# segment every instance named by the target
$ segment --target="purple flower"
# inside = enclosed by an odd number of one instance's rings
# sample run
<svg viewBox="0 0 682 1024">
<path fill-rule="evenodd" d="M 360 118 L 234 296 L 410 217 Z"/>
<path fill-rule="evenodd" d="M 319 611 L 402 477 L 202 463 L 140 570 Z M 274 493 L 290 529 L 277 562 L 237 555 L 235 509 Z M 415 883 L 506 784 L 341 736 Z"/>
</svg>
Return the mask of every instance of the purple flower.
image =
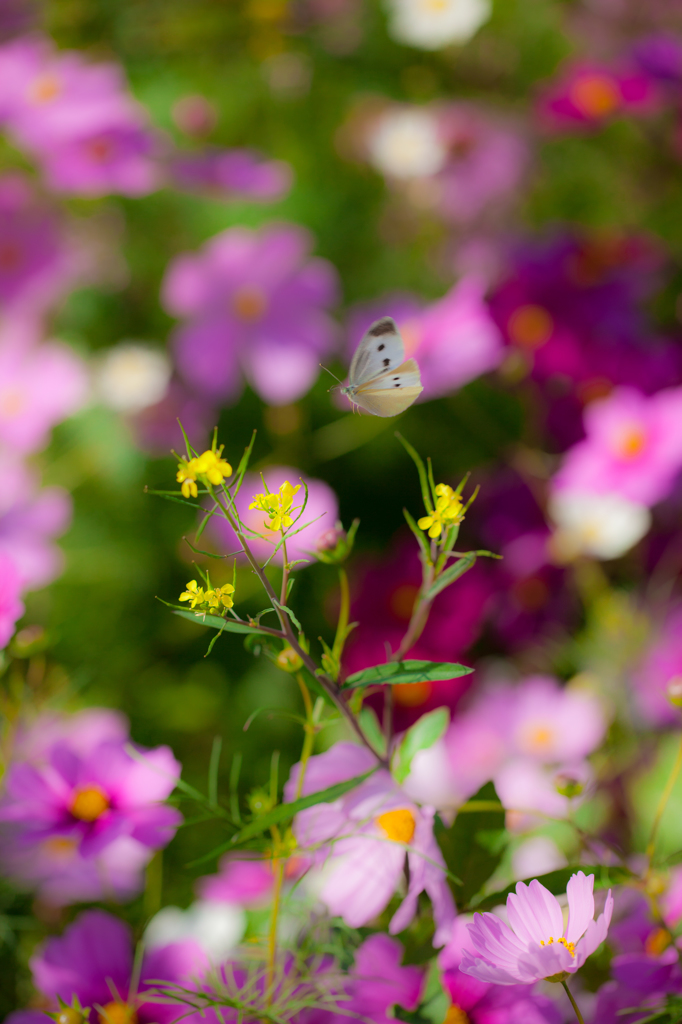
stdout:
<svg viewBox="0 0 682 1024">
<path fill-rule="evenodd" d="M 539 115 L 546 125 L 554 129 L 563 130 L 598 127 L 608 120 L 620 114 L 646 114 L 656 109 L 658 97 L 655 86 L 649 77 L 635 70 L 614 70 L 606 66 L 584 62 L 568 67 L 561 76 L 547 87 L 540 100 Z"/>
<path fill-rule="evenodd" d="M 19 571 L 22 589 L 36 589 L 46 585 L 59 575 L 63 568 L 63 554 L 53 543 L 53 538 L 64 533 L 70 523 L 72 506 L 70 495 L 58 486 L 38 490 L 36 478 L 23 464 L 0 454 L 0 475 L 3 481 L 3 489 L 0 495 L 0 551 L 10 556 Z"/>
<path fill-rule="evenodd" d="M 460 966 L 465 949 L 470 955 L 476 952 L 472 945 L 466 918 L 460 917 L 454 922 L 452 939 L 438 956 L 438 964 L 441 969 L 443 987 L 452 1000 L 448 1018 L 456 1023 L 461 1019 L 469 1024 L 561 1024 L 562 1016 L 556 1004 L 546 996 L 533 992 L 533 985 L 517 985 L 501 986 L 481 981 L 461 971 Z"/>
<path fill-rule="evenodd" d="M 25 610 L 24 603 L 20 600 L 21 586 L 21 577 L 16 565 L 9 555 L 0 550 L 0 648 L 5 647 L 14 633 L 17 620 L 23 616 Z"/>
<path fill-rule="evenodd" d="M 303 851 L 310 849 L 323 872 L 320 897 L 332 914 L 340 916 L 352 927 L 362 927 L 386 907 L 403 877 L 406 855 L 409 868 L 409 883 L 406 895 L 391 921 L 389 931 L 394 934 L 406 928 L 415 915 L 419 893 L 426 891 L 432 902 L 436 926 L 434 945 L 442 945 L 449 937 L 456 909 L 445 877 L 445 865 L 433 832 L 434 810 L 428 807 L 420 808 L 399 788 L 387 771 L 381 770 L 334 804 L 322 803 L 299 813 L 294 820 L 294 833 Z M 302 794 L 307 795 L 369 770 L 377 764 L 368 750 L 342 741 L 323 754 L 310 758 L 306 769 Z M 285 799 L 293 800 L 301 767 L 295 765 L 285 788 Z"/>
<path fill-rule="evenodd" d="M 641 505 L 654 505 L 668 495 L 682 466 L 682 388 L 670 388 L 648 397 L 633 388 L 618 388 L 607 398 L 590 403 L 584 414 L 584 424 L 587 437 L 568 452 L 553 484 L 560 490 L 599 494 L 613 493 Z"/>
<path fill-rule="evenodd" d="M 593 877 L 579 872 L 570 878 L 567 888 L 569 918 L 565 928 L 560 902 L 536 879 L 527 886 L 522 882 L 517 882 L 516 893 L 508 896 L 507 905 L 508 926 L 492 913 L 475 914 L 473 923 L 467 927 L 474 953 L 464 950 L 460 969 L 480 981 L 503 985 L 531 984 L 542 979 L 553 979 L 575 973 L 606 938 L 613 908 L 613 899 L 609 890 L 604 911 L 595 922 L 594 917 Z"/>
<path fill-rule="evenodd" d="M 242 198 L 265 202 L 273 202 L 282 199 L 290 190 L 293 176 L 290 166 L 282 161 L 269 161 L 246 149 L 210 149 L 197 153 L 179 153 L 169 162 L 168 171 L 175 186 L 188 191 L 208 192 L 219 198 Z"/>
<path fill-rule="evenodd" d="M 267 901 L 272 891 L 274 880 L 272 862 L 261 857 L 237 857 L 229 855 L 221 859 L 218 874 L 199 879 L 196 888 L 201 899 L 206 901 L 223 902 L 246 906 L 261 905 Z"/>
<path fill-rule="evenodd" d="M 61 936 L 50 938 L 32 957 L 30 963 L 35 987 L 50 1003 L 51 1008 L 58 1009 L 58 997 L 68 1004 L 77 996 L 82 1006 L 89 1006 L 91 1024 L 103 1019 L 116 1020 L 133 1019 L 142 1024 L 167 1024 L 180 1018 L 191 1021 L 199 1020 L 198 1015 L 184 1016 L 187 1007 L 167 1002 L 157 1002 L 150 992 L 154 982 L 159 981 L 189 985 L 194 977 L 204 972 L 208 965 L 201 948 L 192 941 L 174 943 L 148 952 L 143 956 L 138 986 L 133 990 L 134 956 L 132 937 L 128 926 L 108 913 L 95 909 L 81 913 Z M 15 1024 L 19 1024 L 20 1013 L 8 1018 Z"/>
<path fill-rule="evenodd" d="M 326 310 L 337 301 L 338 286 L 335 269 L 325 260 L 308 258 L 312 240 L 305 230 L 289 223 L 266 226 L 258 232 L 240 227 L 230 228 L 208 241 L 199 253 L 178 256 L 168 269 L 163 287 L 163 302 L 169 312 L 188 321 L 175 331 L 174 344 L 178 368 L 188 384 L 211 401 L 234 402 L 242 390 L 242 374 L 264 400 L 272 404 L 286 404 L 304 395 L 319 374 L 319 359 L 331 350 L 336 330 Z"/>
<path fill-rule="evenodd" d="M 424 389 L 423 398 L 428 400 L 453 392 L 471 380 L 495 368 L 500 362 L 503 352 L 502 338 L 489 313 L 483 297 L 484 289 L 480 281 L 472 276 L 462 280 L 441 299 L 422 310 L 411 296 L 396 294 L 368 306 L 359 307 L 351 319 L 349 351 L 354 352 L 362 335 L 372 321 L 381 315 L 393 315 L 405 343 L 406 357 L 415 357 L 419 365 Z"/>
<path fill-rule="evenodd" d="M 162 803 L 175 786 L 181 768 L 167 746 L 148 751 L 141 749 L 135 758 L 126 750 L 124 738 L 109 735 L 113 723 L 103 723 L 100 742 L 92 746 L 83 743 L 82 732 L 88 722 L 79 722 L 76 729 L 67 724 L 61 737 L 56 727 L 46 733 L 44 724 L 39 722 L 40 739 L 34 745 L 29 738 L 23 738 L 24 748 L 35 752 L 31 758 L 12 762 L 5 778 L 5 792 L 0 805 L 0 821 L 4 822 L 3 858 L 10 873 L 28 885 L 39 885 L 55 902 L 97 898 L 102 894 L 126 895 L 138 885 L 140 869 L 151 856 L 151 851 L 168 844 L 182 818 L 178 811 Z M 118 843 L 114 877 L 110 876 L 112 849 Z M 77 872 L 85 864 L 82 876 Z"/>
<path fill-rule="evenodd" d="M 682 82 L 682 41 L 679 37 L 666 33 L 658 33 L 646 37 L 637 42 L 633 51 L 634 58 L 643 71 L 653 79 L 665 86 L 673 86 L 678 89 Z"/>
<path fill-rule="evenodd" d="M 338 502 L 335 494 L 325 482 L 301 476 L 300 470 L 289 467 L 272 466 L 263 470 L 263 477 L 270 492 L 277 492 L 286 479 L 295 486 L 304 478 L 308 489 L 308 502 L 299 522 L 297 521 L 305 496 L 302 485 L 293 502 L 291 514 L 296 523 L 290 528 L 294 531 L 304 527 L 300 533 L 293 534 L 287 541 L 287 554 L 289 562 L 301 559 L 313 561 L 318 539 L 334 525 L 338 517 Z M 249 473 L 244 479 L 236 503 L 241 521 L 248 529 L 246 533 L 248 546 L 258 560 L 264 561 L 272 555 L 275 547 L 281 540 L 281 533 L 272 531 L 266 524 L 269 520 L 263 511 L 249 508 L 255 494 L 264 492 L 261 477 Z M 209 528 L 218 546 L 231 552 L 239 549 L 239 543 L 232 529 L 225 519 L 213 515 Z M 274 557 L 275 564 L 282 564 L 283 555 L 281 549 Z"/>
<path fill-rule="evenodd" d="M 356 951 L 354 963 L 349 974 L 349 1000 L 339 1004 L 339 1017 L 350 1019 L 369 1017 L 373 1024 L 388 1024 L 395 1017 L 388 1011 L 397 1004 L 407 1010 L 414 1010 L 419 1002 L 424 982 L 422 971 L 414 966 L 401 966 L 402 946 L 384 934 L 373 934 Z"/>
<path fill-rule="evenodd" d="M 77 52 L 55 53 L 47 39 L 37 38 L 13 42 L 0 49 L 0 115 L 15 143 L 41 161 L 49 186 L 55 190 L 97 197 L 114 191 L 129 195 L 144 195 L 156 187 L 157 171 L 153 158 L 154 141 L 147 127 L 145 111 L 128 95 L 120 67 L 108 64 L 87 64 Z"/>
</svg>

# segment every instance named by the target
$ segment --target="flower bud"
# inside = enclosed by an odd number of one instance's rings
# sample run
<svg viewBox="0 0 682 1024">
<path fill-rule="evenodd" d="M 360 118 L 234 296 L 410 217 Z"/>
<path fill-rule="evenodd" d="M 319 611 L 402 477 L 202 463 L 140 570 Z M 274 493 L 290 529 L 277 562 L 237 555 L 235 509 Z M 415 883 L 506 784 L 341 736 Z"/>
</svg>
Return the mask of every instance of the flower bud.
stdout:
<svg viewBox="0 0 682 1024">
<path fill-rule="evenodd" d="M 292 673 L 300 670 L 303 666 L 303 661 L 297 652 L 292 647 L 288 646 L 278 653 L 275 661 L 279 668 L 286 672 Z"/>
<path fill-rule="evenodd" d="M 582 794 L 585 788 L 584 781 L 567 772 L 560 772 L 555 778 L 554 782 L 556 791 L 561 795 L 570 799 Z"/>
<path fill-rule="evenodd" d="M 56 1024 L 84 1024 L 84 1016 L 79 1010 L 68 1006 L 64 1006 L 55 1017 Z"/>
<path fill-rule="evenodd" d="M 337 521 L 334 527 L 326 530 L 318 537 L 313 553 L 318 560 L 328 564 L 339 564 L 346 560 L 352 551 L 355 536 L 360 520 L 354 520 L 348 532 L 344 531 L 341 521 Z"/>
</svg>

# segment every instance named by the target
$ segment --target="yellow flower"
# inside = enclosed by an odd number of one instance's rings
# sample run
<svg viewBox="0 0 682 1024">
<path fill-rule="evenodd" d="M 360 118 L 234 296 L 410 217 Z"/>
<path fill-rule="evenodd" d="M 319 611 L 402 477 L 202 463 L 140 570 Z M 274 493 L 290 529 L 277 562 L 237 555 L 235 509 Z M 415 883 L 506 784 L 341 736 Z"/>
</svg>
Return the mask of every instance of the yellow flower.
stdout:
<svg viewBox="0 0 682 1024">
<path fill-rule="evenodd" d="M 198 460 L 195 458 L 188 461 L 182 460 L 178 467 L 176 480 L 182 484 L 181 493 L 185 498 L 196 497 L 198 493 L 196 481 Z"/>
<path fill-rule="evenodd" d="M 435 489 L 437 497 L 435 509 L 433 513 L 418 519 L 418 526 L 424 530 L 428 530 L 428 536 L 432 539 L 438 538 L 443 531 L 461 520 L 463 504 L 460 497 L 448 484 L 438 484 Z"/>
<path fill-rule="evenodd" d="M 235 593 L 235 588 L 229 584 L 225 584 L 224 586 L 207 591 L 205 595 L 205 601 L 209 607 L 218 609 L 222 606 L 229 609 L 233 606 L 234 602 L 231 595 Z"/>
<path fill-rule="evenodd" d="M 179 600 L 182 602 L 190 602 L 190 607 L 193 608 L 204 603 L 205 599 L 204 591 L 202 587 L 199 587 L 196 580 L 193 580 L 186 584 L 186 590 L 180 595 Z"/>
<path fill-rule="evenodd" d="M 293 519 L 290 513 L 293 500 L 295 496 L 300 489 L 301 485 L 293 486 L 289 481 L 285 481 L 280 487 L 278 492 L 263 493 L 255 495 L 249 507 L 251 509 L 259 509 L 266 512 L 270 520 L 263 525 L 274 531 L 287 530 L 293 523 Z"/>
<path fill-rule="evenodd" d="M 218 485 L 222 483 L 224 479 L 232 475 L 232 467 L 227 461 L 221 458 L 223 446 L 216 452 L 209 450 L 205 452 L 195 460 L 197 464 L 197 471 L 200 475 L 204 475 L 212 485 Z"/>
</svg>

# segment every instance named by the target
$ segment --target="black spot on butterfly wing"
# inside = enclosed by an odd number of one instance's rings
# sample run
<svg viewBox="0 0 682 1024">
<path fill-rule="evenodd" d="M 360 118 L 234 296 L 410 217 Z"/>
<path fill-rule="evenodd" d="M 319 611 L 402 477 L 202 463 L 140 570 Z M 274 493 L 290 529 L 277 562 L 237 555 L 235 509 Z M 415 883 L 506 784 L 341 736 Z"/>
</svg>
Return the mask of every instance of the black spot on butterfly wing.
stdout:
<svg viewBox="0 0 682 1024">
<path fill-rule="evenodd" d="M 385 367 L 389 367 L 390 365 L 390 359 L 388 358 L 384 358 L 383 361 L 383 366 Z"/>
<path fill-rule="evenodd" d="M 385 344 L 383 343 L 379 345 L 377 350 L 380 352 L 384 350 L 385 348 Z"/>
<path fill-rule="evenodd" d="M 392 319 L 387 317 L 379 321 L 371 327 L 368 333 L 373 337 L 379 337 L 383 335 L 395 333 L 395 327 Z"/>
</svg>

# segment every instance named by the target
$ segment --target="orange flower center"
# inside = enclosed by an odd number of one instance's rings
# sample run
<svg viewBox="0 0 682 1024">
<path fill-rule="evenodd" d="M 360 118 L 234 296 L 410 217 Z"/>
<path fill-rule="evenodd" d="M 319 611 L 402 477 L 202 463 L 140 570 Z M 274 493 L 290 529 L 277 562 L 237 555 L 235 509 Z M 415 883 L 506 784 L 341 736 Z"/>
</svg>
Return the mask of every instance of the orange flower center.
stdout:
<svg viewBox="0 0 682 1024">
<path fill-rule="evenodd" d="M 525 731 L 522 742 L 523 747 L 527 752 L 536 753 L 542 753 L 547 751 L 551 746 L 554 739 L 554 732 L 549 726 L 537 724 L 532 726 Z"/>
<path fill-rule="evenodd" d="M 127 1004 L 117 1001 L 111 1001 L 103 1006 L 101 1011 L 98 1015 L 99 1024 L 137 1024 L 137 1015 L 134 1009 Z"/>
<path fill-rule="evenodd" d="M 644 429 L 638 425 L 632 425 L 624 430 L 617 441 L 617 452 L 620 457 L 627 460 L 632 460 L 641 455 L 646 445 L 647 438 Z"/>
<path fill-rule="evenodd" d="M 64 837 L 53 837 L 44 841 L 42 845 L 45 852 L 52 856 L 59 857 L 66 859 L 70 858 L 76 850 L 77 844 L 74 840 Z"/>
<path fill-rule="evenodd" d="M 470 1024 L 470 1019 L 461 1007 L 455 1004 L 451 1004 L 446 1013 L 444 1024 Z"/>
<path fill-rule="evenodd" d="M 29 90 L 29 95 L 30 99 L 37 103 L 48 103 L 57 97 L 61 91 L 61 84 L 58 78 L 51 74 L 45 74 L 36 79 L 31 86 Z"/>
<path fill-rule="evenodd" d="M 419 588 L 411 584 L 404 584 L 397 587 L 390 596 L 389 605 L 391 612 L 399 619 L 406 622 L 410 620 Z"/>
<path fill-rule="evenodd" d="M 603 118 L 614 112 L 620 106 L 621 96 L 617 85 L 611 77 L 601 74 L 583 75 L 575 80 L 571 88 L 569 94 L 571 100 L 580 113 L 589 118 Z"/>
<path fill-rule="evenodd" d="M 512 314 L 508 323 L 508 332 L 512 342 L 522 348 L 535 349 L 542 347 L 550 338 L 554 329 L 554 322 L 548 311 L 541 306 L 534 304 L 529 304 L 518 307 Z"/>
<path fill-rule="evenodd" d="M 267 297 L 260 287 L 246 285 L 241 288 L 237 289 L 232 298 L 231 302 L 233 310 L 240 319 L 248 323 L 254 322 L 262 318 L 267 308 L 268 302 Z"/>
<path fill-rule="evenodd" d="M 79 787 L 75 792 L 70 809 L 73 816 L 81 820 L 89 822 L 97 820 L 109 807 L 109 798 L 99 786 L 91 785 L 92 786 Z"/>
<path fill-rule="evenodd" d="M 421 682 L 396 684 L 392 687 L 395 700 L 399 706 L 408 708 L 415 707 L 419 707 L 426 702 L 431 695 L 432 691 L 432 684 L 426 680 Z"/>
<path fill-rule="evenodd" d="M 376 822 L 390 840 L 402 843 L 408 843 L 412 840 L 415 830 L 416 824 L 415 819 L 412 813 L 409 809 L 404 808 L 386 812 L 376 818 Z"/>
<path fill-rule="evenodd" d="M 657 927 L 647 938 L 645 944 L 645 952 L 650 956 L 659 956 L 672 944 L 672 937 L 669 931 L 663 927 Z"/>
<path fill-rule="evenodd" d="M 563 945 L 568 951 L 573 959 L 575 956 L 575 944 L 567 941 L 564 937 L 560 937 L 557 941 L 557 943 Z M 555 942 L 554 937 L 550 937 L 548 941 L 540 940 L 540 946 L 551 945 Z"/>
</svg>

